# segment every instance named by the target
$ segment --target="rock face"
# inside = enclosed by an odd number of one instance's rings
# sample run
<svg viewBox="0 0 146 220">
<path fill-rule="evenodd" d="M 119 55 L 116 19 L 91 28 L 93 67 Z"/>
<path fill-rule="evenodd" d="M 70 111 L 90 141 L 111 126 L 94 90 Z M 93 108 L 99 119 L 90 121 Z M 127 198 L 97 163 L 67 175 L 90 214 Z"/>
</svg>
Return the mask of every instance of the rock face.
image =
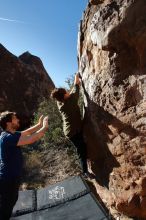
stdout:
<svg viewBox="0 0 146 220">
<path fill-rule="evenodd" d="M 48 75 L 41 61 L 38 57 L 32 55 L 28 52 L 24 53 L 19 57 L 17 57 L 12 54 L 5 48 L 0 43 L 0 112 L 7 110 L 16 111 L 20 117 L 22 122 L 22 127 L 28 126 L 32 117 L 33 113 L 37 110 L 38 103 L 43 97 L 48 98 L 50 94 L 50 91 L 54 88 L 54 84 Z"/>
<path fill-rule="evenodd" d="M 146 219 L 146 120 L 146 0 L 90 0 L 86 10 L 83 15 L 80 25 L 78 37 L 78 52 L 79 70 L 81 73 L 85 107 L 85 135 L 88 145 L 88 153 L 90 169 L 99 176 L 99 181 L 95 182 L 95 186 L 100 196 L 115 217 L 121 214 L 131 217 L 137 217 Z"/>
</svg>

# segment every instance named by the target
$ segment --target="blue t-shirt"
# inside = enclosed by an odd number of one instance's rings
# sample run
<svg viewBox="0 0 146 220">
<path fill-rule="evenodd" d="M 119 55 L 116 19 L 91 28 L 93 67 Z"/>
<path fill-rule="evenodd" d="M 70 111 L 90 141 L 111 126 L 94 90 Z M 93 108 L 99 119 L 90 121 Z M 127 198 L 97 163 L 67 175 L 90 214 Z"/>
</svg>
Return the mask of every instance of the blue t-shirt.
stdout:
<svg viewBox="0 0 146 220">
<path fill-rule="evenodd" d="M 22 172 L 22 156 L 21 147 L 17 146 L 17 144 L 21 135 L 21 132 L 10 133 L 5 131 L 6 132 L 2 132 L 0 136 L 0 179 L 13 179 L 18 178 L 21 176 Z"/>
</svg>

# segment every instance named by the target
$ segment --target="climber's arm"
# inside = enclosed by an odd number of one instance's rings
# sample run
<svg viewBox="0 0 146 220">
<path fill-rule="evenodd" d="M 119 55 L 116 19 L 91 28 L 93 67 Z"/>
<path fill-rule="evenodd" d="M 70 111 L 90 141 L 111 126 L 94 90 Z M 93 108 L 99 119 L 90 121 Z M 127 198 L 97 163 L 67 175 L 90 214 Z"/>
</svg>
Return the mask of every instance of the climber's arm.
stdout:
<svg viewBox="0 0 146 220">
<path fill-rule="evenodd" d="M 79 98 L 79 94 L 80 84 L 79 74 L 78 72 L 75 76 L 73 89 L 70 91 L 70 94 L 74 94 L 77 98 Z"/>
</svg>

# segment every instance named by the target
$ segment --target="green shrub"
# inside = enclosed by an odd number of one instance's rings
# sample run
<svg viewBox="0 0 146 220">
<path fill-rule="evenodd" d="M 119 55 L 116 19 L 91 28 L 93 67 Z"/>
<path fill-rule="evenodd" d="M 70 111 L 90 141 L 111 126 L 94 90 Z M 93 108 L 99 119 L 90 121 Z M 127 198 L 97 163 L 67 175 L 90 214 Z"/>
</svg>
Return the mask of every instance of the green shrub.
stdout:
<svg viewBox="0 0 146 220">
<path fill-rule="evenodd" d="M 63 133 L 62 126 L 62 120 L 56 104 L 52 99 L 43 100 L 40 104 L 37 112 L 34 116 L 34 120 L 33 124 L 37 122 L 40 115 L 48 115 L 49 119 L 49 128 L 45 135 L 41 140 L 34 144 L 25 148 L 24 149 L 24 155 L 25 165 L 24 169 L 23 182 L 27 183 L 29 188 L 38 187 L 43 186 L 48 184 L 52 184 L 62 180 L 70 176 L 76 175 L 80 173 L 80 168 L 77 154 L 75 149 L 71 142 L 66 139 Z"/>
</svg>

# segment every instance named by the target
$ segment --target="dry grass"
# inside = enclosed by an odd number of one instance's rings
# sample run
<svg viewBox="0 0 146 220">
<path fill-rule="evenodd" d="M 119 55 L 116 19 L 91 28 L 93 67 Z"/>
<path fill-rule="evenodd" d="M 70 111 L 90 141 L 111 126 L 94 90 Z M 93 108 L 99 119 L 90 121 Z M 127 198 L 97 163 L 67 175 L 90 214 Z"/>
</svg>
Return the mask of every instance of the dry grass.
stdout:
<svg viewBox="0 0 146 220">
<path fill-rule="evenodd" d="M 63 149 L 64 148 L 56 149 L 53 147 L 40 153 L 38 152 L 34 152 L 30 154 L 25 157 L 25 170 L 23 182 L 23 186 L 27 189 L 39 188 L 44 187 L 51 184 L 54 184 L 63 180 L 70 176 L 72 176 L 79 175 L 81 171 L 77 154 L 76 154 L 75 150 L 67 148 Z"/>
</svg>

